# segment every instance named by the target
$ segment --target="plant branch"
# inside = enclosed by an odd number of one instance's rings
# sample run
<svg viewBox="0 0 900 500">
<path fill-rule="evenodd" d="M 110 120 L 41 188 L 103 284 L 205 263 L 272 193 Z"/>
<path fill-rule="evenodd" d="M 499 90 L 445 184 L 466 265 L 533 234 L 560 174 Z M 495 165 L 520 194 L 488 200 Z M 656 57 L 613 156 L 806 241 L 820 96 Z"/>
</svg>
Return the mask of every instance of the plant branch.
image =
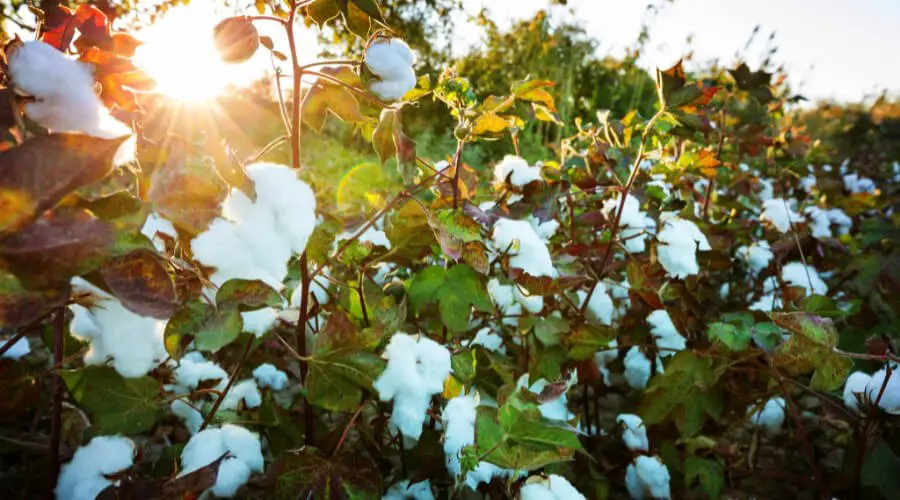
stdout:
<svg viewBox="0 0 900 500">
<path fill-rule="evenodd" d="M 236 380 L 248 358 L 252 348 L 255 337 L 250 335 L 240 359 L 233 369 L 225 388 L 221 391 L 221 395 L 215 401 L 209 413 L 204 420 L 203 424 L 200 426 L 199 431 L 206 429 L 210 424 L 219 408 Z"/>
<path fill-rule="evenodd" d="M 59 450 L 61 441 L 63 382 L 62 378 L 57 374 L 53 374 L 52 385 L 52 405 L 51 420 L 50 453 L 51 491 L 55 486 L 60 468 Z M 60 307 L 56 311 L 53 321 L 53 331 L 54 345 L 53 356 L 55 364 L 60 362 L 64 356 L 65 342 L 64 332 L 66 308 Z"/>
</svg>

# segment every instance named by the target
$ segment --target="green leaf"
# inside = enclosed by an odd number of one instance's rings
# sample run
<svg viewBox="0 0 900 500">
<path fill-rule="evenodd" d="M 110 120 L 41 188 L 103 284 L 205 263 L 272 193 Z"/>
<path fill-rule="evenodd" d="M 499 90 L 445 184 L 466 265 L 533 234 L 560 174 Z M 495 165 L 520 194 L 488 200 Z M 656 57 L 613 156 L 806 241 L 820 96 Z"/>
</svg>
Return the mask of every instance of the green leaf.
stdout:
<svg viewBox="0 0 900 500">
<path fill-rule="evenodd" d="M 439 306 L 440 317 L 444 325 L 452 331 L 459 332 L 467 330 L 471 311 L 471 304 L 465 297 L 458 293 L 443 293 L 440 299 Z"/>
<path fill-rule="evenodd" d="M 569 346 L 569 357 L 577 361 L 589 359 L 598 351 L 608 349 L 611 342 L 617 338 L 617 331 L 614 329 L 585 324 L 580 326 L 569 335 L 566 342 Z"/>
<path fill-rule="evenodd" d="M 361 83 L 358 76 L 353 70 L 346 66 L 323 67 L 320 72 L 328 76 L 319 78 L 306 93 L 302 102 L 302 116 L 304 123 L 320 133 L 329 113 L 348 123 L 358 123 L 364 121 L 357 99 L 353 92 L 344 86 L 345 85 L 362 90 Z M 344 85 L 338 84 L 334 80 L 342 81 Z"/>
<path fill-rule="evenodd" d="M 797 335 L 801 335 L 810 340 L 818 344 L 831 349 L 837 345 L 838 335 L 833 323 L 831 319 L 818 316 L 804 312 L 773 312 L 771 316 L 775 324 Z"/>
<path fill-rule="evenodd" d="M 241 306 L 240 310 L 249 311 L 267 307 L 276 307 L 281 305 L 283 299 L 272 287 L 259 280 L 231 279 L 224 283 L 218 290 L 216 294 L 216 303 L 219 308 L 236 307 Z"/>
<path fill-rule="evenodd" d="M 338 0 L 315 0 L 313 3 L 306 7 L 306 15 L 316 23 L 320 28 L 330 21 L 336 18 L 340 15 L 341 11 L 338 5 Z"/>
<path fill-rule="evenodd" d="M 748 347 L 752 336 L 750 328 L 743 326 L 737 326 L 726 323 L 713 323 L 709 325 L 707 333 L 711 341 L 719 341 L 733 351 L 742 351 Z"/>
<path fill-rule="evenodd" d="M 538 469 L 554 463 L 569 461 L 574 456 L 575 448 L 555 447 L 539 444 L 515 444 L 508 442 L 502 426 L 498 420 L 498 410 L 480 406 L 477 410 L 476 425 L 476 444 L 478 455 L 488 462 L 504 468 L 526 471 Z"/>
<path fill-rule="evenodd" d="M 822 352 L 816 363 L 816 369 L 810 381 L 810 387 L 815 390 L 827 392 L 839 389 L 849 375 L 853 367 L 853 362 L 852 360 L 834 352 Z"/>
<path fill-rule="evenodd" d="M 446 281 L 437 291 L 439 306 L 439 310 L 443 324 L 452 331 L 459 332 L 467 330 L 471 311 L 473 306 L 484 312 L 493 312 L 493 304 L 480 277 L 473 268 L 465 264 L 456 264 L 446 274 Z"/>
<path fill-rule="evenodd" d="M 562 334 L 569 332 L 570 327 L 567 321 L 559 315 L 551 315 L 546 317 L 532 317 L 520 319 L 520 329 L 527 330 L 533 326 L 534 336 L 546 347 L 551 347 L 559 344 L 561 339 Z"/>
<path fill-rule="evenodd" d="M 381 498 L 382 486 L 382 478 L 376 465 L 365 455 L 346 451 L 339 453 L 335 456 L 327 458 L 314 449 L 305 449 L 287 454 L 275 466 L 279 472 L 276 477 L 273 498 L 276 500 L 306 498 L 362 500 Z"/>
<path fill-rule="evenodd" d="M 498 414 L 499 421 L 507 440 L 516 441 L 522 443 L 557 448 L 567 448 L 583 452 L 585 452 L 576 432 L 570 427 L 565 427 L 541 418 L 537 419 L 507 404 L 502 407 Z"/>
<path fill-rule="evenodd" d="M 378 4 L 373 0 L 349 0 L 354 4 L 364 13 L 379 23 L 386 26 L 386 22 L 383 17 Z"/>
<path fill-rule="evenodd" d="M 216 310 L 209 316 L 205 318 L 194 333 L 194 340 L 196 349 L 202 351 L 215 351 L 229 344 L 235 340 L 241 332 L 243 328 L 243 322 L 239 311 L 235 308 L 221 308 Z"/>
<path fill-rule="evenodd" d="M 480 225 L 473 219 L 467 215 L 462 210 L 446 209 L 435 211 L 430 222 L 433 227 L 447 233 L 458 240 L 465 242 L 483 242 L 482 229 Z"/>
<path fill-rule="evenodd" d="M 718 376 L 712 367 L 712 359 L 698 357 L 691 351 L 682 351 L 672 357 L 664 373 L 656 375 L 644 392 L 640 405 L 639 413 L 647 425 L 663 423 L 668 417 L 672 416 L 683 437 L 691 437 L 702 429 L 707 416 L 718 418 L 723 409 L 722 393 L 716 385 Z"/>
<path fill-rule="evenodd" d="M 436 266 L 431 266 L 416 273 L 410 286 L 408 293 L 410 304 L 414 311 L 418 312 L 428 305 L 436 301 L 440 290 L 446 281 L 446 272 L 442 267 Z"/>
<path fill-rule="evenodd" d="M 64 370 L 59 372 L 66 384 L 71 395 L 77 403 L 87 409 L 92 418 L 92 424 L 97 434 L 137 434 L 148 430 L 155 424 L 161 413 L 161 408 L 157 398 L 162 390 L 160 384 L 151 377 L 125 378 L 118 374 L 112 367 L 89 366 L 75 370 Z"/>
<path fill-rule="evenodd" d="M 213 219 L 221 214 L 220 205 L 225 198 L 228 188 L 212 163 L 200 158 L 189 158 L 183 148 L 172 146 L 166 154 L 166 162 L 153 171 L 147 193 L 147 198 L 161 216 L 171 221 L 180 228 L 192 234 L 196 234 L 205 230 Z"/>
<path fill-rule="evenodd" d="M 691 486 L 698 479 L 701 486 L 711 500 L 718 499 L 724 485 L 724 469 L 722 465 L 716 461 L 695 456 L 689 456 L 685 462 L 685 482 L 686 486 Z"/>
<path fill-rule="evenodd" d="M 863 487 L 877 489 L 886 499 L 893 498 L 900 489 L 900 474 L 896 474 L 900 467 L 900 459 L 883 439 L 879 441 L 866 456 L 862 467 L 861 482 Z"/>
<path fill-rule="evenodd" d="M 363 389 L 372 391 L 372 385 L 383 369 L 384 361 L 374 353 L 356 349 L 344 349 L 315 356 L 310 359 L 307 383 L 308 399 L 315 405 L 331 411 L 352 411 L 357 407 L 361 399 Z"/>
</svg>

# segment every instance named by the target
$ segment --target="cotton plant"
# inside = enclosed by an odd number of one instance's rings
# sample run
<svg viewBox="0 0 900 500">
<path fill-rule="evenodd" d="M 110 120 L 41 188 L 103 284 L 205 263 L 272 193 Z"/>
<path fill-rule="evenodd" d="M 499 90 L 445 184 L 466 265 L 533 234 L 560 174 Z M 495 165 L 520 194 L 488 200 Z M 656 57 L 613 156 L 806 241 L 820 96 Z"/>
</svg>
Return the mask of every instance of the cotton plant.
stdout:
<svg viewBox="0 0 900 500">
<path fill-rule="evenodd" d="M 628 492 L 633 500 L 655 499 L 660 500 L 666 500 L 671 498 L 670 475 L 666 466 L 658 458 L 641 455 L 635 458 L 633 462 L 627 466 L 625 479 Z"/>
<path fill-rule="evenodd" d="M 751 426 L 765 430 L 770 435 L 774 435 L 780 433 L 785 419 L 785 399 L 777 396 L 766 401 L 760 405 L 752 405 L 747 409 L 750 414 L 750 422 Z"/>
<path fill-rule="evenodd" d="M 287 374 L 270 363 L 263 363 L 255 368 L 252 373 L 255 380 L 260 388 L 268 388 L 277 391 L 284 389 L 287 384 L 288 380 Z"/>
<path fill-rule="evenodd" d="M 640 417 L 636 415 L 623 413 L 616 416 L 616 421 L 622 430 L 622 439 L 627 448 L 634 452 L 645 452 L 649 451 L 649 443 L 647 435 L 647 429 Z"/>
<path fill-rule="evenodd" d="M 464 340 L 460 343 L 465 347 L 469 347 L 480 346 L 490 351 L 505 355 L 507 351 L 505 346 L 503 337 L 497 333 L 490 327 L 483 327 L 476 332 L 476 335 L 470 340 Z"/>
<path fill-rule="evenodd" d="M 513 283 L 509 284 L 502 284 L 497 278 L 493 278 L 487 282 L 487 290 L 491 298 L 501 314 L 505 316 L 503 320 L 505 324 L 513 325 L 517 324 L 517 316 L 521 316 L 526 311 L 533 314 L 539 313 L 543 308 L 544 302 L 542 296 L 528 294 Z"/>
<path fill-rule="evenodd" d="M 860 403 L 863 402 L 874 405 L 877 400 L 879 409 L 893 415 L 900 415 L 900 378 L 894 369 L 888 379 L 888 370 L 884 368 L 871 375 L 858 371 L 851 374 L 846 380 L 843 391 L 843 401 L 848 408 L 855 411 L 860 409 Z"/>
<path fill-rule="evenodd" d="M 541 239 L 544 243 L 548 243 L 549 241 L 557 231 L 559 229 L 560 225 L 559 221 L 552 219 L 541 221 L 531 213 L 525 219 L 531 224 L 534 231 Z"/>
<path fill-rule="evenodd" d="M 628 253 L 642 253 L 645 249 L 645 243 L 649 232 L 656 227 L 652 218 L 640 210 L 640 201 L 629 193 L 626 197 L 619 223 L 618 235 Z M 614 221 L 621 203 L 621 196 L 604 201 L 602 210 L 608 220 Z"/>
<path fill-rule="evenodd" d="M 511 186 L 520 189 L 533 182 L 538 182 L 542 179 L 540 166 L 530 166 L 527 161 L 519 157 L 511 155 L 507 155 L 494 167 L 494 181 L 495 185 L 502 186 L 508 180 Z"/>
<path fill-rule="evenodd" d="M 167 322 L 156 318 L 139 315 L 129 310 L 115 297 L 81 278 L 73 278 L 72 283 L 73 291 L 78 294 L 90 294 L 94 303 L 90 308 L 76 303 L 68 307 L 73 314 L 69 332 L 75 337 L 90 342 L 90 347 L 84 355 L 84 363 L 90 365 L 101 365 L 109 362 L 123 377 L 134 378 L 146 375 L 168 357 L 163 338 Z"/>
<path fill-rule="evenodd" d="M 650 326 L 650 333 L 654 337 L 656 345 L 659 350 L 659 357 L 667 357 L 675 355 L 679 351 L 685 350 L 686 344 L 686 339 L 679 333 L 667 311 L 663 309 L 652 311 L 647 317 L 647 321 Z"/>
<path fill-rule="evenodd" d="M 609 290 L 604 282 L 596 282 L 592 292 L 587 292 L 583 290 L 576 291 L 579 307 L 583 307 L 589 320 L 595 321 L 607 326 L 611 325 L 616 311 L 616 307 L 613 301 Z"/>
<path fill-rule="evenodd" d="M 207 466 L 223 457 L 219 464 L 215 484 L 208 490 L 217 497 L 226 498 L 234 497 L 240 488 L 247 483 L 253 473 L 261 473 L 264 469 L 264 460 L 259 435 L 237 425 L 226 424 L 216 428 L 208 428 L 192 436 L 181 452 L 181 469 L 178 477 L 184 476 Z"/>
<path fill-rule="evenodd" d="M 758 274 L 763 270 L 767 268 L 774 256 L 768 241 L 764 240 L 760 240 L 749 245 L 744 245 L 738 248 L 736 252 L 737 257 L 748 266 L 752 276 Z"/>
<path fill-rule="evenodd" d="M 499 252 L 507 252 L 509 256 L 509 264 L 511 268 L 518 269 L 534 277 L 547 277 L 554 278 L 558 276 L 558 272 L 554 266 L 550 252 L 547 246 L 528 221 L 501 218 L 495 223 L 492 234 L 492 240 L 495 250 Z"/>
<path fill-rule="evenodd" d="M 611 373 L 608 366 L 609 365 L 619 358 L 618 342 L 614 338 L 609 344 L 606 349 L 597 351 L 594 356 L 594 361 L 602 378 L 604 384 L 608 386 L 612 384 Z"/>
<path fill-rule="evenodd" d="M 802 222 L 804 220 L 802 216 L 794 211 L 794 205 L 796 204 L 794 200 L 786 200 L 782 198 L 772 198 L 763 202 L 763 210 L 759 220 L 767 222 L 780 233 L 786 233 L 791 230 L 792 225 Z"/>
<path fill-rule="evenodd" d="M 660 214 L 660 229 L 656 237 L 659 243 L 656 247 L 659 261 L 669 276 L 680 279 L 699 273 L 699 266 L 696 256 L 697 251 L 708 251 L 712 249 L 706 237 L 698 227 L 691 221 L 682 218 L 670 212 Z"/>
<path fill-rule="evenodd" d="M 519 492 L 519 500 L 584 500 L 586 497 L 582 494 L 564 477 L 555 474 L 551 474 L 547 476 L 532 476 L 523 484 Z"/>
<path fill-rule="evenodd" d="M 92 500 L 100 495 L 107 488 L 118 485 L 119 479 L 112 479 L 119 474 L 127 471 L 133 466 L 136 449 L 134 442 L 126 437 L 118 436 L 96 436 L 88 444 L 77 449 L 69 462 L 61 467 L 55 491 L 57 500 Z"/>
<path fill-rule="evenodd" d="M 443 392 L 443 382 L 451 373 L 450 352 L 443 346 L 424 336 L 414 336 L 403 333 L 396 333 L 392 337 L 383 355 L 388 365 L 373 385 L 381 401 L 393 401 L 393 407 L 390 421 L 404 437 L 414 440 L 419 440 L 432 396 Z"/>
<path fill-rule="evenodd" d="M 368 84 L 370 90 L 381 99 L 389 101 L 398 100 L 415 87 L 416 83 L 416 76 L 413 66 L 417 59 L 406 42 L 398 38 L 378 37 L 370 43 L 366 49 L 364 61 L 367 68 L 376 77 Z"/>
<path fill-rule="evenodd" d="M 540 404 L 538 408 L 542 416 L 549 420 L 554 420 L 560 422 L 568 422 L 574 419 L 575 415 L 568 409 L 568 399 L 565 392 L 564 392 L 554 399 Z M 525 373 L 517 380 L 516 387 L 519 389 L 524 388 L 533 394 L 540 395 L 550 382 L 543 378 L 538 379 L 531 383 L 529 374 Z M 567 385 L 567 390 L 574 382 L 570 379 Z"/>
<path fill-rule="evenodd" d="M 651 361 L 641 349 L 637 346 L 632 346 L 625 355 L 623 362 L 625 368 L 624 377 L 630 388 L 637 390 L 642 390 L 646 388 L 651 376 L 651 371 L 653 368 Z M 656 373 L 663 373 L 663 367 L 659 357 L 655 357 L 655 363 Z"/>
</svg>

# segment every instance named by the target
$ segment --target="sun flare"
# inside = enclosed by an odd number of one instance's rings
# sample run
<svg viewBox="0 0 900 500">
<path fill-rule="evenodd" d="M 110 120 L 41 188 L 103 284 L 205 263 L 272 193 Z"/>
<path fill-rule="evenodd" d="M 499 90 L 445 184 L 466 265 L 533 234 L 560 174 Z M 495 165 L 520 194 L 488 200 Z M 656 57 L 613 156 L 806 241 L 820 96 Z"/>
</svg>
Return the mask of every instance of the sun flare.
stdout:
<svg viewBox="0 0 900 500">
<path fill-rule="evenodd" d="M 263 76 L 266 67 L 260 64 L 259 55 L 244 64 L 227 64 L 221 61 L 214 46 L 213 29 L 216 23 L 228 14 L 218 13 L 208 6 L 200 5 L 204 2 L 192 2 L 191 4 L 173 9 L 155 23 L 139 32 L 138 36 L 144 43 L 135 54 L 136 63 L 158 82 L 156 91 L 174 98 L 187 101 L 199 101 L 209 99 L 221 94 L 229 85 L 246 86 Z"/>
</svg>

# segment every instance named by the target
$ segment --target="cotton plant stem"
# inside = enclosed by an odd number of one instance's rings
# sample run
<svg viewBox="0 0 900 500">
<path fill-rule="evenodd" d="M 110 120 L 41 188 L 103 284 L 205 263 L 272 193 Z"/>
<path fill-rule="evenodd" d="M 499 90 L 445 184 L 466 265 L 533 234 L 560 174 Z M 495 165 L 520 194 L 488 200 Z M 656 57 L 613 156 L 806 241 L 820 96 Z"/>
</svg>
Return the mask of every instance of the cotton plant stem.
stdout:
<svg viewBox="0 0 900 500">
<path fill-rule="evenodd" d="M 52 382 L 51 434 L 49 451 L 50 455 L 51 491 L 55 487 L 60 468 L 60 459 L 59 454 L 61 438 L 63 385 L 62 378 L 54 372 Z M 62 307 L 57 309 L 53 321 L 53 333 L 54 343 L 53 358 L 55 364 L 59 363 L 64 356 L 65 342 L 65 318 L 66 308 Z"/>
<path fill-rule="evenodd" d="M 207 415 L 199 429 L 201 431 L 207 428 L 212 421 L 215 415 L 240 373 L 250 354 L 255 337 L 251 335 L 248 339 L 239 361 L 234 367 L 226 385 L 221 394 L 215 401 L 210 411 Z"/>
<path fill-rule="evenodd" d="M 453 159 L 454 176 L 453 177 L 453 208 L 454 210 L 458 209 L 459 201 L 459 181 L 461 169 L 460 158 L 464 145 L 464 141 L 458 139 L 457 147 Z"/>
</svg>

